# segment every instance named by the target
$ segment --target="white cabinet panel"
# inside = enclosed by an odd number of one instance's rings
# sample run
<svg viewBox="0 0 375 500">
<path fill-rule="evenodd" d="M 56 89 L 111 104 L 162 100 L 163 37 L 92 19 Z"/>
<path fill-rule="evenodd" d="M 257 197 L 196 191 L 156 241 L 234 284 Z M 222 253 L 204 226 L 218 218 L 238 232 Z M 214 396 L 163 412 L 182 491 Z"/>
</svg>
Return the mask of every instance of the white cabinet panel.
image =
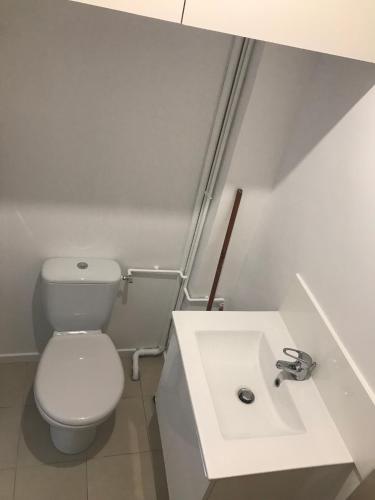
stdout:
<svg viewBox="0 0 375 500">
<path fill-rule="evenodd" d="M 97 6 L 131 13 L 164 20 L 176 22 L 180 22 L 182 16 L 184 0 L 101 0 L 71 0 L 81 3 L 89 4 Z"/>
<path fill-rule="evenodd" d="M 200 452 L 200 445 L 195 425 L 195 421 L 179 348 L 175 334 L 172 335 L 158 390 L 156 396 L 156 404 L 169 492 L 170 500 L 202 500 L 209 486 L 209 481 L 205 475 L 204 467 Z"/>
<path fill-rule="evenodd" d="M 182 24 L 230 33 L 256 39 L 337 55 L 368 61 L 375 62 L 375 0 L 245 0 L 187 0 Z"/>
</svg>

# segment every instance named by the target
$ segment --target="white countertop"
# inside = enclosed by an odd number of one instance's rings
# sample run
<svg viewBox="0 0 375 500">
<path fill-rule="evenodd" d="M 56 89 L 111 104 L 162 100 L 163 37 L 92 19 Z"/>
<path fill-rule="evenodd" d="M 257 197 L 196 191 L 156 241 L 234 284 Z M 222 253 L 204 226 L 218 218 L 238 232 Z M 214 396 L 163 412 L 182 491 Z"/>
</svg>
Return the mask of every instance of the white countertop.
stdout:
<svg viewBox="0 0 375 500">
<path fill-rule="evenodd" d="M 278 312 L 209 312 L 175 311 L 173 317 L 179 346 L 192 404 L 202 455 L 207 477 L 211 479 L 334 464 L 353 463 L 352 459 L 312 379 L 301 382 L 293 381 L 284 381 L 297 408 L 304 425 L 306 432 L 290 435 L 229 439 L 224 437 L 220 429 L 201 358 L 195 331 L 217 331 L 256 330 L 264 333 L 275 360 L 283 357 L 282 351 L 283 347 L 295 347 L 303 349 L 303 346 L 295 346 L 281 317 Z M 275 375 L 279 372 L 275 366 Z"/>
</svg>

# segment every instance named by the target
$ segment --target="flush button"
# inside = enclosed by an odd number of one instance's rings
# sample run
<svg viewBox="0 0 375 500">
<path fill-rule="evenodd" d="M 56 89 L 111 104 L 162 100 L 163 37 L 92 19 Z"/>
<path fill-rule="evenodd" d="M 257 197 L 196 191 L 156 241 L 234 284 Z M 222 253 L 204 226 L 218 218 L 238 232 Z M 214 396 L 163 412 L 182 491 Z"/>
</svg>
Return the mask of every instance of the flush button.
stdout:
<svg viewBox="0 0 375 500">
<path fill-rule="evenodd" d="M 88 268 L 88 263 L 86 262 L 82 262 L 84 261 L 80 262 L 77 265 L 78 268 L 80 269 L 84 269 Z"/>
</svg>

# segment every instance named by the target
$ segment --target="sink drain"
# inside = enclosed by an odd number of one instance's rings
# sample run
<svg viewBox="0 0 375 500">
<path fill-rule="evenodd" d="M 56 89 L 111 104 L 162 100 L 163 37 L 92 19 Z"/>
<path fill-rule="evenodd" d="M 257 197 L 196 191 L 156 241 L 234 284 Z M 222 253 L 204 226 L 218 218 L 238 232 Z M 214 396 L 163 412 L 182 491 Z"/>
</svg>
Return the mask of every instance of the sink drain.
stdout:
<svg viewBox="0 0 375 500">
<path fill-rule="evenodd" d="M 246 404 L 250 404 L 254 402 L 255 398 L 255 396 L 254 394 L 250 389 L 246 388 L 240 388 L 237 394 L 240 401 Z"/>
</svg>

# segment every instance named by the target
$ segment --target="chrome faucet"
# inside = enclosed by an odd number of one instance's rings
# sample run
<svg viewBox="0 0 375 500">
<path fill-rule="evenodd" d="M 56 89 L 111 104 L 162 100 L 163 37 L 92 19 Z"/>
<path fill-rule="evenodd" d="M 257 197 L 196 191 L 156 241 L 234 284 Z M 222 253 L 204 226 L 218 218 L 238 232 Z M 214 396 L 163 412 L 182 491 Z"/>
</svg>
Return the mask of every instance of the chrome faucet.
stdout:
<svg viewBox="0 0 375 500">
<path fill-rule="evenodd" d="M 296 349 L 290 348 L 284 348 L 283 351 L 286 355 L 296 360 L 292 362 L 281 360 L 276 361 L 276 367 L 286 372 L 292 376 L 295 380 L 300 381 L 306 380 L 310 377 L 313 370 L 316 366 L 316 363 L 312 359 L 310 355 L 302 351 Z"/>
</svg>

